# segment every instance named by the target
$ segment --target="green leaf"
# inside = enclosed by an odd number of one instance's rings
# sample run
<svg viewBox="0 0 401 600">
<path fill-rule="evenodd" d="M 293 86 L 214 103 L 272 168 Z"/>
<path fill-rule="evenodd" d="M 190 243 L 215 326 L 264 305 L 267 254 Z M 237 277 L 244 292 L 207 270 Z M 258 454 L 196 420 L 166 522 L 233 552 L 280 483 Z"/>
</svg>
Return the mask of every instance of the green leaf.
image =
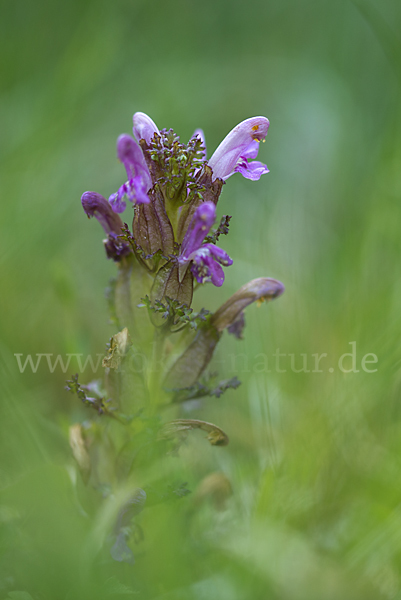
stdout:
<svg viewBox="0 0 401 600">
<path fill-rule="evenodd" d="M 138 305 L 139 308 L 146 307 L 151 312 L 161 315 L 162 319 L 166 320 L 170 324 L 176 326 L 172 330 L 173 332 L 180 331 L 187 325 L 192 329 L 197 330 L 200 325 L 206 321 L 207 317 L 210 313 L 207 309 L 202 308 L 200 312 L 196 313 L 190 308 L 186 304 L 182 304 L 177 301 L 166 296 L 164 300 L 165 304 L 159 300 L 155 300 L 153 305 L 148 295 L 142 299 L 142 304 Z"/>
<path fill-rule="evenodd" d="M 228 215 L 224 215 L 221 219 L 218 227 L 212 231 L 212 233 L 205 238 L 205 242 L 212 243 L 216 244 L 216 243 L 221 235 L 227 235 L 229 232 L 229 224 L 232 217 Z"/>
</svg>

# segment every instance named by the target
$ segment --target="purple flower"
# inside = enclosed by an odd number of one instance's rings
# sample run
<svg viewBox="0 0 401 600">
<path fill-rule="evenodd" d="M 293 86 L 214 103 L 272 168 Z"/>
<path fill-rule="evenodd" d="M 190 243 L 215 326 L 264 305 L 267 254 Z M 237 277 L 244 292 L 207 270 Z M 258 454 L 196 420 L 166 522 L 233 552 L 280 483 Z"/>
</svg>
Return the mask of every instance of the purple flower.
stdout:
<svg viewBox="0 0 401 600">
<path fill-rule="evenodd" d="M 150 175 L 142 150 L 132 137 L 126 134 L 122 134 L 117 141 L 117 156 L 126 168 L 128 181 L 121 186 L 118 191 L 108 198 L 114 212 L 119 213 L 123 213 L 126 207 L 126 203 L 123 199 L 125 195 L 132 203 L 139 204 L 146 204 L 150 202 L 147 193 L 152 188 L 152 183 Z"/>
<path fill-rule="evenodd" d="M 265 165 L 258 161 L 249 162 L 249 159 L 253 159 L 257 157 L 260 141 L 264 140 L 267 134 L 269 123 L 268 119 L 264 117 L 252 117 L 238 124 L 225 138 L 218 147 L 208 162 L 213 172 L 213 179 L 219 178 L 225 180 L 236 172 L 241 173 L 246 179 L 256 180 L 260 179 L 261 175 L 270 172 Z"/>
<path fill-rule="evenodd" d="M 116 261 L 120 261 L 122 257 L 127 256 L 131 251 L 129 245 L 118 237 L 121 233 L 123 223 L 119 215 L 114 212 L 109 202 L 101 195 L 95 192 L 88 191 L 83 194 L 81 198 L 82 205 L 86 214 L 89 218 L 94 217 L 99 221 L 108 237 L 104 242 L 106 252 L 108 257 Z"/>
<path fill-rule="evenodd" d="M 216 286 L 221 286 L 224 281 L 224 272 L 221 266 L 230 266 L 233 262 L 226 252 L 211 243 L 203 244 L 204 239 L 209 232 L 215 220 L 216 214 L 215 206 L 213 202 L 204 202 L 196 210 L 185 235 L 178 260 L 180 267 L 180 274 L 181 280 L 184 276 L 188 265 L 192 262 L 191 267 L 192 273 L 200 284 L 210 280 Z"/>
<path fill-rule="evenodd" d="M 233 260 L 229 257 L 227 253 L 213 244 L 208 243 L 201 246 L 198 250 L 193 252 L 191 256 L 193 263 L 191 267 L 192 272 L 196 279 L 200 283 L 210 280 L 215 286 L 220 287 L 224 281 L 224 272 L 221 265 L 228 266 L 233 265 Z"/>
<path fill-rule="evenodd" d="M 123 225 L 121 218 L 113 211 L 109 203 L 102 195 L 95 192 L 87 191 L 82 195 L 81 199 L 82 205 L 86 214 L 89 218 L 94 217 L 97 219 L 102 226 L 106 234 L 113 233 L 117 235 L 121 234 L 121 228 Z"/>
<path fill-rule="evenodd" d="M 140 112 L 136 112 L 133 116 L 133 131 L 134 135 L 138 142 L 142 139 L 144 139 L 148 145 L 153 137 L 155 133 L 160 134 L 159 130 L 153 120 L 149 116 L 144 113 Z"/>
</svg>

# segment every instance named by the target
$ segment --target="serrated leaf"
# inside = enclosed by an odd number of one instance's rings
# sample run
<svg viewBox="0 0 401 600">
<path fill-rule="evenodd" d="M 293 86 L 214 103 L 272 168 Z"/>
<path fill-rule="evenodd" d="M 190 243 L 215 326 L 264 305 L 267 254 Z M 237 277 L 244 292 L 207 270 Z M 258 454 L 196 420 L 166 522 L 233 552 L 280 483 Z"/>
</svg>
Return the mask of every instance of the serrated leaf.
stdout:
<svg viewBox="0 0 401 600">
<path fill-rule="evenodd" d="M 181 388 L 170 390 L 175 393 L 173 400 L 174 403 L 180 403 L 209 396 L 214 396 L 218 398 L 226 391 L 229 389 L 237 389 L 241 384 L 237 377 L 233 377 L 233 378 L 219 382 L 219 384 L 213 388 L 203 384 L 204 383 L 198 382 L 187 388 Z"/>
<path fill-rule="evenodd" d="M 216 243 L 221 235 L 227 235 L 229 232 L 229 224 L 232 217 L 228 215 L 224 215 L 221 219 L 218 227 L 212 231 L 212 233 L 205 238 L 205 242 L 216 244 Z"/>
</svg>

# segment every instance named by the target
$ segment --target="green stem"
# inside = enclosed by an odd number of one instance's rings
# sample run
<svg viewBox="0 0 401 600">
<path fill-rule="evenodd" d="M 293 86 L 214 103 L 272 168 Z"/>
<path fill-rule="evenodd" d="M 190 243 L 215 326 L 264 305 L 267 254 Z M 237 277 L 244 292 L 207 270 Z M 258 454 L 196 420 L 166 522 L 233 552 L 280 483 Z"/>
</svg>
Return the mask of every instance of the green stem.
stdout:
<svg viewBox="0 0 401 600">
<path fill-rule="evenodd" d="M 165 336 L 165 332 L 161 330 L 155 330 L 153 344 L 152 353 L 148 371 L 148 381 L 149 403 L 152 414 L 156 411 L 162 400 L 163 395 L 162 386 L 162 378 L 164 371 L 163 365 Z"/>
</svg>

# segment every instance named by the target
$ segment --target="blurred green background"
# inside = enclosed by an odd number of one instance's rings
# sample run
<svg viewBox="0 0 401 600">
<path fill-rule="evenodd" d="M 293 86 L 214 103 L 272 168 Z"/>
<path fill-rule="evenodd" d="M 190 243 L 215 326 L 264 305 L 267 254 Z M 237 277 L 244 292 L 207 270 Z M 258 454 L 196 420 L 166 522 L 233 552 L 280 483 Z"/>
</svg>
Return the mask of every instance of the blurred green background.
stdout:
<svg viewBox="0 0 401 600">
<path fill-rule="evenodd" d="M 400 407 L 401 251 L 401 102 L 401 3 L 397 0 L 297 0 L 215 1 L 71 0 L 2 0 L 0 24 L 1 65 L 0 370 L 1 385 L 0 550 L 0 598 L 27 600 L 127 597 L 205 600 L 401 598 L 401 411 Z M 104 289 L 116 270 L 105 258 L 99 224 L 86 220 L 79 199 L 85 189 L 111 195 L 123 181 L 123 169 L 114 156 L 117 135 L 130 131 L 132 114 L 137 110 L 149 113 L 160 127 L 173 127 L 186 141 L 198 126 L 205 130 L 209 155 L 232 127 L 249 116 L 267 115 L 272 125 L 258 156 L 272 171 L 257 184 L 235 176 L 225 185 L 218 209 L 233 216 L 230 235 L 221 242 L 234 260 L 222 289 L 208 287 L 201 291 L 197 306 L 215 309 L 246 280 L 263 275 L 283 280 L 287 293 L 275 303 L 248 309 L 244 342 L 226 335 L 214 363 L 223 377 L 239 376 L 243 386 L 202 404 L 191 416 L 217 422 L 231 436 L 228 448 L 213 448 L 196 435 L 175 462 L 192 490 L 207 473 L 221 471 L 230 479 L 234 492 L 224 511 L 216 512 L 211 504 L 201 507 L 189 526 L 183 504 L 159 509 L 147 525 L 151 542 L 135 566 L 115 564 L 93 550 L 104 514 L 91 520 L 80 514 L 66 425 L 86 417 L 77 400 L 63 390 L 65 375 L 60 368 L 19 371 L 14 354 L 102 353 L 113 330 L 109 323 Z M 301 354 L 327 353 L 319 373 L 294 373 L 286 356 L 278 373 L 272 355 L 277 351 L 295 355 L 296 368 L 301 369 Z M 359 373 L 342 373 L 335 364 L 355 340 Z M 365 353 L 378 355 L 377 372 L 365 373 L 360 366 Z M 246 354 L 248 362 L 233 372 L 231 356 Z M 259 365 L 261 352 L 270 357 L 268 374 Z"/>
</svg>

